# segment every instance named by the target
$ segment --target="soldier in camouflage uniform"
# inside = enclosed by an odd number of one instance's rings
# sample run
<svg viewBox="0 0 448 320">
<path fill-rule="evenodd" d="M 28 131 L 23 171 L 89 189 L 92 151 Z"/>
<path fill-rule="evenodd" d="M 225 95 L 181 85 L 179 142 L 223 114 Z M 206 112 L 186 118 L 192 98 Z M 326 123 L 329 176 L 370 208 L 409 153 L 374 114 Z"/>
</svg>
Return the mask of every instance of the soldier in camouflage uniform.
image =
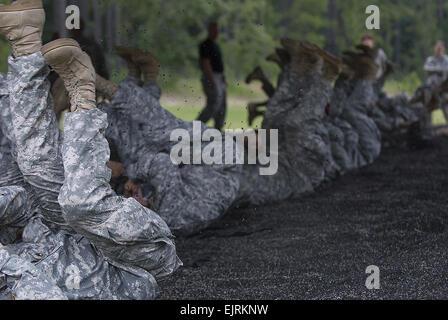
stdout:
<svg viewBox="0 0 448 320">
<path fill-rule="evenodd" d="M 285 68 L 280 78 L 279 85 L 273 97 L 269 100 L 262 127 L 267 130 L 274 129 L 279 129 L 278 163 L 279 167 L 277 174 L 270 176 L 262 176 L 258 174 L 257 167 L 246 165 L 242 174 L 240 196 L 237 202 L 242 205 L 261 205 L 299 196 L 311 191 L 325 180 L 335 177 L 339 169 L 332 156 L 331 151 L 328 131 L 323 122 L 326 107 L 330 100 L 332 90 L 331 83 L 335 76 L 339 73 L 340 63 L 334 58 L 308 42 L 300 42 L 289 39 L 283 39 L 282 44 L 288 52 L 291 59 L 290 66 Z"/>
<path fill-rule="evenodd" d="M 46 59 L 61 76 L 70 92 L 73 112 L 64 121 L 65 136 L 63 145 L 49 93 L 49 84 L 46 78 L 49 71 L 47 63 L 41 53 L 41 33 L 45 17 L 41 1 L 19 1 L 9 6 L 0 6 L 0 33 L 8 37 L 13 48 L 13 56 L 9 57 L 8 92 L 2 91 L 2 115 L 8 107 L 12 120 L 6 124 L 11 130 L 12 154 L 21 172 L 25 187 L 15 186 L 12 180 L 8 186 L 0 188 L 0 234 L 4 242 L 0 250 L 0 297 L 12 297 L 20 299 L 150 299 L 157 295 L 156 279 L 170 274 L 180 265 L 170 230 L 160 217 L 131 199 L 127 200 L 116 196 L 109 186 L 110 170 L 105 166 L 109 156 L 109 149 L 104 134 L 107 123 L 105 114 L 94 108 L 95 90 L 88 89 L 94 87 L 93 68 L 87 56 L 81 52 L 77 44 L 65 41 L 52 43 L 42 49 Z M 10 21 L 22 21 L 18 26 Z M 23 29 L 24 24 L 35 28 Z M 16 39 L 11 34 L 22 35 Z M 71 81 L 76 81 L 76 88 Z"/>
<path fill-rule="evenodd" d="M 369 110 L 369 115 L 376 123 L 382 134 L 383 142 L 388 145 L 406 142 L 405 138 L 400 140 L 407 131 L 410 124 L 417 123 L 421 120 L 423 110 L 421 104 L 416 104 L 409 102 L 407 96 L 403 94 L 393 97 L 389 97 L 383 89 L 384 84 L 388 76 L 393 73 L 394 69 L 393 63 L 389 59 L 381 48 L 376 48 L 373 36 L 369 35 L 365 35 L 362 39 L 362 44 L 377 51 L 375 61 L 378 66 L 378 70 L 374 84 L 375 104 Z"/>
<path fill-rule="evenodd" d="M 276 90 L 266 76 L 262 68 L 260 67 L 256 67 L 253 72 L 250 73 L 246 79 L 246 83 L 249 84 L 256 80 L 260 81 L 262 84 L 262 88 L 266 95 L 270 98 L 272 98 Z M 285 49 L 277 48 L 275 53 L 268 56 L 265 60 L 276 63 L 280 67 L 281 71 L 277 84 L 278 87 L 282 81 L 283 71 L 287 68 L 290 62 L 290 58 L 288 53 Z M 253 102 L 249 103 L 247 107 L 248 111 L 248 121 L 249 125 L 252 125 L 254 120 L 259 116 L 264 116 L 264 112 L 259 109 L 268 105 L 268 101 L 264 101 L 262 102 Z"/>
<path fill-rule="evenodd" d="M 425 108 L 424 123 L 427 129 L 431 127 L 431 111 L 441 108 L 444 113 L 446 119 L 448 119 L 448 99 L 447 95 L 440 92 L 439 88 L 448 77 L 448 56 L 444 54 L 445 48 L 443 41 L 438 41 L 435 46 L 434 50 L 435 52 L 434 56 L 428 57 L 424 65 L 425 77 L 425 82 L 422 86 L 418 88 L 414 96 L 411 101 L 414 102 L 422 103 Z"/>
<path fill-rule="evenodd" d="M 443 41 L 438 41 L 435 47 L 435 55 L 428 58 L 424 66 L 425 75 L 426 75 L 425 85 L 430 87 L 436 90 L 442 85 L 442 83 L 448 79 L 448 57 L 445 53 L 445 47 Z M 439 106 L 442 110 L 448 122 L 448 94 L 441 92 L 439 100 L 440 104 Z"/>
<path fill-rule="evenodd" d="M 288 49 L 291 62 L 284 70 L 280 78 L 279 86 L 274 95 L 269 101 L 263 124 L 264 129 L 279 129 L 279 172 L 274 176 L 257 176 L 256 168 L 246 165 L 242 175 L 239 203 L 249 205 L 257 205 L 299 196 L 312 190 L 326 180 L 334 178 L 339 174 L 371 163 L 378 157 L 381 150 L 381 135 L 373 120 L 368 115 L 373 99 L 373 82 L 377 70 L 373 56 L 368 56 L 365 47 L 362 53 L 349 53 L 344 62 L 359 66 L 354 71 L 350 69 L 342 74 L 338 80 L 334 89 L 331 88 L 331 83 L 343 66 L 335 58 L 309 44 L 283 40 L 283 45 Z M 307 56 L 310 51 L 315 53 Z"/>
<path fill-rule="evenodd" d="M 164 219 L 175 234 L 183 235 L 198 232 L 226 213 L 237 197 L 240 182 L 234 173 L 242 169 L 235 165 L 178 165 L 173 163 L 170 157 L 171 148 L 178 142 L 170 141 L 171 133 L 177 129 L 185 129 L 193 138 L 193 123 L 180 120 L 164 109 L 159 103 L 160 91 L 154 77 L 144 76 L 143 86 L 135 70 L 144 61 L 148 61 L 149 66 L 143 74 L 158 74 L 154 67 L 159 66 L 159 62 L 137 49 L 126 49 L 120 48 L 118 53 L 128 61 L 130 77 L 117 86 L 97 76 L 97 90 L 104 94 L 111 102 L 101 104 L 100 109 L 107 113 L 109 124 L 106 135 L 116 147 L 119 158 L 123 161 L 124 175 L 137 185 L 143 185 L 145 196 L 154 206 L 154 210 Z M 208 128 L 200 122 L 200 132 L 202 133 Z M 202 148 L 206 147 L 209 143 L 202 143 Z"/>
<path fill-rule="evenodd" d="M 379 155 L 381 151 L 381 134 L 374 121 L 369 117 L 370 111 L 374 106 L 374 91 L 373 84 L 376 78 L 378 68 L 375 62 L 375 52 L 364 46 L 358 46 L 358 52 L 353 52 L 349 51 L 344 53 L 344 61 L 353 71 L 353 78 L 348 80 L 340 79 L 336 84 L 334 89 L 336 97 L 338 101 L 333 101 L 333 104 L 343 104 L 340 108 L 342 112 L 339 117 L 350 125 L 358 137 L 357 142 L 354 140 L 350 141 L 355 144 L 347 144 L 347 150 L 352 163 L 351 167 L 359 168 L 372 163 Z M 348 137 L 355 137 L 351 134 L 347 134 Z"/>
</svg>

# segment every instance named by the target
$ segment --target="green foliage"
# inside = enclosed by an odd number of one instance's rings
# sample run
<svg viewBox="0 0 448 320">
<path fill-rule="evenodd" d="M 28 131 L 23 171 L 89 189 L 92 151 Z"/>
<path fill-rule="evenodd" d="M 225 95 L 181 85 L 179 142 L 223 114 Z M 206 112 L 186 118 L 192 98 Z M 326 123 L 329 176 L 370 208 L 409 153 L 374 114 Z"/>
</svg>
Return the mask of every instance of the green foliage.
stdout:
<svg viewBox="0 0 448 320">
<path fill-rule="evenodd" d="M 145 1 L 135 0 L 97 0 L 105 16 L 107 4 L 121 2 L 122 21 L 120 25 L 123 44 L 137 46 L 152 52 L 161 59 L 163 68 L 161 81 L 168 84 L 180 78 L 191 78 L 199 76 L 198 65 L 198 45 L 206 36 L 206 24 L 211 20 L 216 20 L 221 24 L 222 31 L 219 41 L 223 49 L 228 79 L 241 79 L 257 65 L 261 65 L 271 79 L 276 79 L 279 70 L 275 65 L 265 61 L 265 57 L 278 47 L 280 38 L 284 36 L 301 39 L 307 39 L 321 46 L 325 45 L 332 35 L 337 46 L 338 52 L 351 48 L 358 43 L 363 34 L 370 33 L 374 35 L 377 43 L 397 65 L 397 73 L 394 79 L 397 83 L 413 82 L 409 87 L 413 87 L 415 83 L 405 77 L 414 72 L 413 79 L 423 78 L 422 66 L 426 57 L 432 53 L 433 44 L 439 39 L 448 40 L 448 35 L 442 31 L 448 29 L 448 2 L 440 0 L 377 0 L 373 3 L 369 0 L 157 0 Z M 376 4 L 381 9 L 381 30 L 366 30 L 365 25 L 366 16 L 365 9 L 370 4 Z M 53 31 L 52 0 L 44 0 L 48 18 L 43 39 L 47 42 Z M 119 81 L 125 77 L 126 71 L 117 63 L 118 59 L 109 53 L 108 61 L 111 68 L 116 69 L 112 76 L 113 81 Z M 6 58 L 10 51 L 9 47 L 5 41 L 0 41 L 0 71 L 6 72 Z M 336 7 L 336 16 L 329 16 L 329 7 Z M 0 0 L 1 4 L 10 0 Z"/>
<path fill-rule="evenodd" d="M 267 0 L 219 0 L 197 1 L 161 0 L 145 1 L 135 1 L 122 0 L 123 9 L 129 18 L 127 22 L 122 25 L 122 32 L 125 36 L 127 44 L 134 45 L 152 52 L 160 58 L 166 74 L 191 75 L 198 71 L 198 44 L 206 38 L 206 26 L 209 21 L 216 20 L 220 23 L 222 31 L 219 41 L 222 47 L 229 76 L 244 77 L 255 65 L 260 64 L 273 71 L 274 69 L 261 59 L 273 51 L 276 43 L 272 35 L 276 21 L 276 14 L 273 9 L 271 2 Z"/>
<path fill-rule="evenodd" d="M 395 95 L 404 92 L 411 96 L 421 84 L 422 82 L 421 78 L 418 76 L 417 72 L 413 72 L 400 79 L 401 80 L 392 79 L 386 82 L 385 86 L 385 90 L 390 94 Z"/>
</svg>

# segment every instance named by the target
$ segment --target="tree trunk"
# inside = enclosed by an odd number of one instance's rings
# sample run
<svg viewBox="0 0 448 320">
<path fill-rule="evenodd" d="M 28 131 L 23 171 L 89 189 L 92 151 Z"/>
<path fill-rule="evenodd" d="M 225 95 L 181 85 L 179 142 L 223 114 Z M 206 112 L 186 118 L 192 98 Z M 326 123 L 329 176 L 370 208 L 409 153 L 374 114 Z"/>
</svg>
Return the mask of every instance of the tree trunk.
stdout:
<svg viewBox="0 0 448 320">
<path fill-rule="evenodd" d="M 65 25 L 66 15 L 65 11 L 66 9 L 67 3 L 66 5 L 66 0 L 54 0 L 52 1 L 53 7 L 53 22 L 55 30 L 58 33 L 59 37 L 67 37 L 68 33 Z"/>
<path fill-rule="evenodd" d="M 324 48 L 328 51 L 334 55 L 339 55 L 339 50 L 337 42 L 338 32 L 337 28 L 338 22 L 338 8 L 335 0 L 329 0 L 328 3 L 327 11 L 326 15 L 327 19 L 327 25 L 325 29 L 325 44 Z"/>
<path fill-rule="evenodd" d="M 114 29 L 114 46 L 118 46 L 121 45 L 121 19 L 120 4 L 116 1 L 115 0 L 113 5 Z"/>
<path fill-rule="evenodd" d="M 99 6 L 98 1 L 92 1 L 92 6 L 94 22 L 94 26 L 93 35 L 96 41 L 102 45 L 104 47 L 103 35 L 102 31 L 103 27 L 102 20 L 102 14 Z"/>
<path fill-rule="evenodd" d="M 113 18 L 113 8 L 112 4 L 108 3 L 106 10 L 106 44 L 107 50 L 108 52 L 112 52 L 114 44 L 114 40 L 113 36 L 114 36 L 113 28 L 114 23 Z"/>
<path fill-rule="evenodd" d="M 86 36 L 90 36 L 91 34 L 91 28 L 89 28 L 90 20 L 91 22 L 90 15 L 89 0 L 78 0 L 79 4 L 81 20 L 83 20 L 85 25 L 84 34 Z"/>
<path fill-rule="evenodd" d="M 394 44 L 395 50 L 395 64 L 398 70 L 401 69 L 401 51 L 402 47 L 401 40 L 401 21 L 399 20 L 397 20 L 395 24 L 395 31 L 396 31 Z"/>
</svg>

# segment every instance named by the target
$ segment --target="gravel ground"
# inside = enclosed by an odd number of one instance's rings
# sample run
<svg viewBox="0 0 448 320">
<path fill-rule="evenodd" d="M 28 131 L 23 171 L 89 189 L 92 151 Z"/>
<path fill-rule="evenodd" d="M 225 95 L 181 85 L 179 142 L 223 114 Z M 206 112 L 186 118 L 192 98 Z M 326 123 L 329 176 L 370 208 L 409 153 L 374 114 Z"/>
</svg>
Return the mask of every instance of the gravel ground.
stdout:
<svg viewBox="0 0 448 320">
<path fill-rule="evenodd" d="M 423 150 L 387 149 L 374 165 L 349 174 L 325 186 L 314 194 L 295 200 L 264 207 L 232 211 L 221 221 L 205 232 L 190 238 L 177 240 L 178 252 L 185 265 L 173 276 L 160 282 L 161 299 L 243 299 L 439 299 L 448 298 L 448 217 L 448 199 L 446 195 L 448 184 L 448 138 L 443 137 L 434 141 L 431 146 Z M 366 268 L 370 265 L 379 266 L 381 273 L 381 290 L 366 290 Z"/>
</svg>

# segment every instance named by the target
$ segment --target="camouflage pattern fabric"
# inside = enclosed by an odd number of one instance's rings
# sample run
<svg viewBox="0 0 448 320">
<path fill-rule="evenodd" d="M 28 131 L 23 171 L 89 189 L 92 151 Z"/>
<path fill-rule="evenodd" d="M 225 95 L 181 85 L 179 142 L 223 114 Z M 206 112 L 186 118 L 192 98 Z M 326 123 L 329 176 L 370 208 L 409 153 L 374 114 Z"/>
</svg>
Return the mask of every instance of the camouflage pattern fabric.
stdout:
<svg viewBox="0 0 448 320">
<path fill-rule="evenodd" d="M 176 234 L 189 234 L 197 232 L 204 228 L 227 212 L 237 196 L 239 185 L 238 177 L 233 173 L 242 170 L 236 165 L 188 165 L 180 166 L 173 164 L 170 158 L 171 148 L 178 142 L 171 142 L 170 137 L 172 132 L 177 129 L 185 129 L 193 138 L 193 123 L 178 119 L 161 106 L 156 95 L 144 85 L 143 88 L 130 78 L 120 84 L 120 88 L 111 103 L 101 105 L 101 109 L 107 113 L 110 124 L 107 134 L 108 138 L 116 145 L 119 156 L 123 161 L 126 176 L 134 181 L 150 184 L 154 190 L 155 206 L 156 211 Z M 200 129 L 202 133 L 209 128 L 200 122 Z M 202 143 L 204 147 L 209 143 Z"/>
<path fill-rule="evenodd" d="M 428 57 L 426 61 L 424 66 L 425 76 L 425 81 L 424 85 L 419 89 L 427 92 L 427 96 L 430 97 L 437 89 L 437 87 L 447 80 L 448 76 L 448 55 L 443 55 L 439 57 L 433 56 Z M 442 93 L 439 108 L 443 111 L 445 118 L 448 119 L 448 95 Z M 430 118 L 431 117 L 427 116 L 427 125 L 430 126 Z"/>
<path fill-rule="evenodd" d="M 224 78 L 222 74 L 214 74 L 215 86 L 214 88 L 204 74 L 201 80 L 204 93 L 206 96 L 206 106 L 199 116 L 198 120 L 205 123 L 212 119 L 215 121 L 215 128 L 220 129 L 224 128 L 227 109 L 227 101 L 226 84 Z"/>
<path fill-rule="evenodd" d="M 374 107 L 374 92 L 372 84 L 366 81 L 357 81 L 351 94 L 345 104 L 345 108 L 341 117 L 349 123 L 359 135 L 358 149 L 360 153 L 355 162 L 355 166 L 359 168 L 373 163 L 381 153 L 381 133 L 373 120 L 368 116 L 370 109 Z"/>
<path fill-rule="evenodd" d="M 49 92 L 50 84 L 46 80 L 49 70 L 43 58 L 38 53 L 14 59 L 11 55 L 8 60 L 8 73 L 7 80 L 8 84 L 14 147 L 17 163 L 26 183 L 30 185 L 42 215 L 45 220 L 52 224 L 66 226 L 58 200 L 59 191 L 64 181 L 64 175 L 60 150 L 62 137 L 53 109 L 48 107 L 53 105 Z"/>
<path fill-rule="evenodd" d="M 279 172 L 273 176 L 259 176 L 255 168 L 246 165 L 242 174 L 240 195 L 238 201 L 239 205 L 258 205 L 298 197 L 304 193 L 309 192 L 326 180 L 333 179 L 340 174 L 372 163 L 381 153 L 381 134 L 375 122 L 369 115 L 373 106 L 375 96 L 372 84 L 364 81 L 351 82 L 339 80 L 333 90 L 330 83 L 317 74 L 311 74 L 303 79 L 295 73 L 286 69 L 282 74 L 276 94 L 270 99 L 263 123 L 263 129 L 279 129 Z M 330 115 L 325 115 L 325 108 L 331 100 Z"/>
<path fill-rule="evenodd" d="M 53 106 L 48 99 L 49 87 L 46 78 L 48 68 L 41 54 L 37 53 L 32 55 L 9 60 L 9 89 L 14 141 L 27 145 L 35 143 L 35 147 L 25 148 L 15 145 L 20 170 L 33 189 L 48 188 L 47 198 L 40 197 L 37 204 L 29 198 L 29 193 L 20 187 L 11 186 L 0 189 L 0 230 L 21 226 L 24 220 L 28 220 L 20 240 L 0 248 L 0 297 L 11 296 L 17 299 L 149 299 L 157 297 L 158 290 L 155 278 L 165 276 L 173 272 L 181 264 L 176 254 L 171 232 L 161 218 L 136 202 L 118 197 L 111 191 L 109 186 L 110 170 L 106 168 L 109 149 L 103 134 L 107 123 L 105 114 L 98 110 L 85 111 L 67 116 L 64 128 L 66 132 L 63 147 L 60 143 L 57 126 L 51 113 Z M 59 171 L 66 179 L 62 191 Z M 54 202 L 54 209 L 60 203 L 59 210 L 48 210 Z M 61 164 L 64 158 L 65 172 Z M 58 201 L 53 202 L 53 193 Z"/>
<path fill-rule="evenodd" d="M 280 77 L 279 86 L 268 104 L 263 123 L 263 129 L 279 129 L 279 168 L 278 173 L 272 176 L 261 176 L 254 166 L 246 166 L 241 176 L 241 182 L 242 186 L 238 202 L 241 205 L 260 205 L 299 196 L 311 191 L 327 179 L 336 175 L 339 169 L 331 154 L 331 150 L 329 133 L 323 122 L 325 114 L 325 108 L 330 99 L 331 89 L 331 83 L 318 74 L 310 74 L 306 77 L 301 77 L 293 71 L 286 69 Z"/>
<path fill-rule="evenodd" d="M 439 57 L 433 56 L 428 57 L 424 65 L 424 69 L 426 76 L 425 84 L 431 86 L 435 85 L 439 85 L 448 78 L 448 55 L 443 55 Z"/>
<path fill-rule="evenodd" d="M 2 173 L 0 176 L 0 188 L 11 186 L 22 187 L 29 193 L 29 203 L 35 202 L 31 186 L 25 183 L 23 176 L 15 160 L 16 159 L 13 153 L 13 131 L 10 108 L 9 97 L 9 91 L 6 76 L 0 73 L 0 160 L 0 169 Z M 17 237 L 17 233 L 20 229 L 24 228 L 28 220 L 32 215 L 32 210 L 27 210 L 21 212 L 15 216 L 11 216 L 7 215 L 3 212 L 0 216 L 0 243 L 7 244 L 15 242 Z"/>
<path fill-rule="evenodd" d="M 377 74 L 376 79 L 378 79 L 382 78 L 386 71 L 387 65 L 390 61 L 383 49 L 379 48 L 378 50 L 378 54 L 375 60 L 375 62 L 378 66 L 379 68 Z"/>
</svg>

